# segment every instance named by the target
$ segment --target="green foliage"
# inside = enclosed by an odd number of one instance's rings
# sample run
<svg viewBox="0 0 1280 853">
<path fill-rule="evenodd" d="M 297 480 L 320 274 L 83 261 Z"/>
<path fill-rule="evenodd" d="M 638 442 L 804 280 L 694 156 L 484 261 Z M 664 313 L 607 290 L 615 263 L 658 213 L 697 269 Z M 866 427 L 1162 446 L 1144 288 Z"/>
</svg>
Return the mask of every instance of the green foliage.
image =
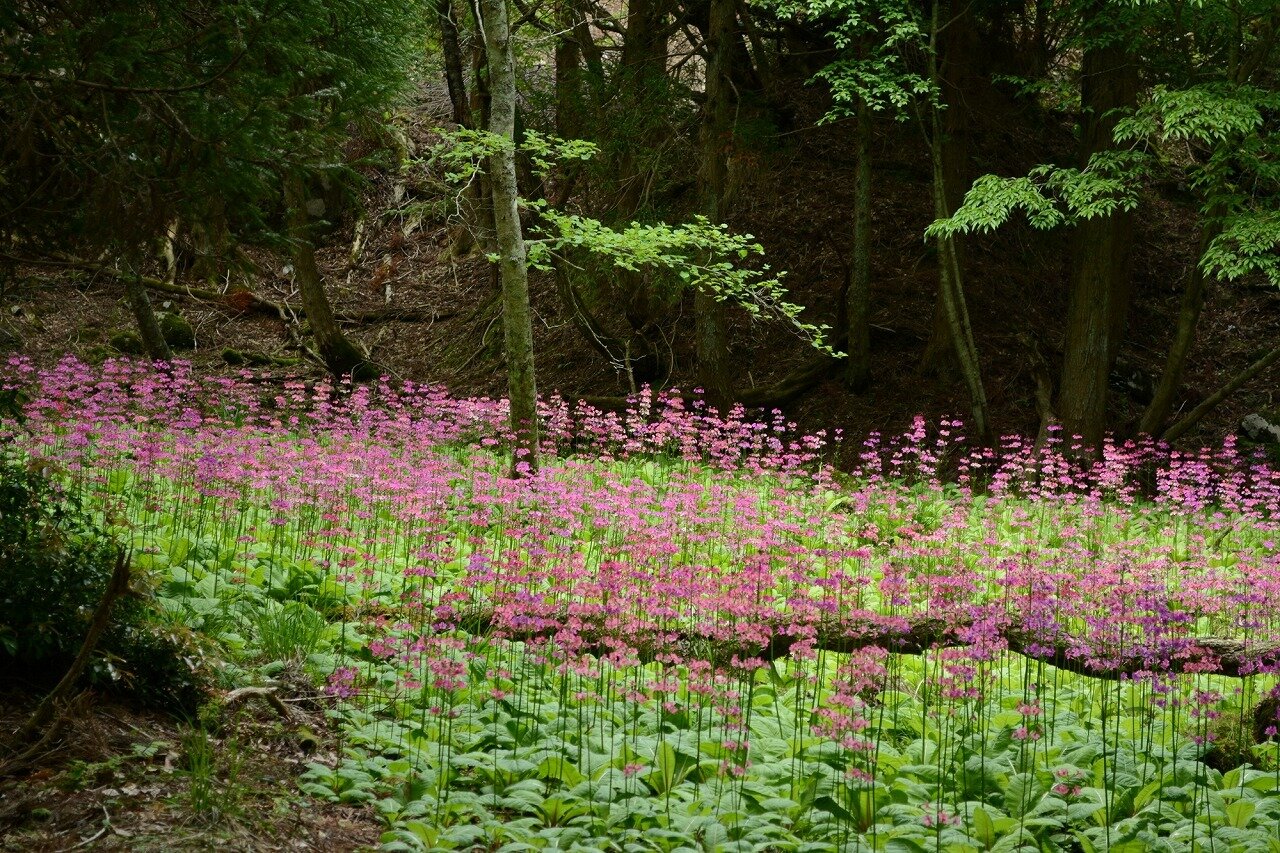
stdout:
<svg viewBox="0 0 1280 853">
<path fill-rule="evenodd" d="M 1204 216 L 1222 227 L 1199 260 L 1207 274 L 1228 281 L 1259 273 L 1280 287 L 1280 219 L 1274 211 L 1280 196 L 1280 141 L 1270 130 L 1267 117 L 1280 109 L 1280 92 L 1214 82 L 1177 90 L 1157 85 L 1136 111 L 1119 119 L 1113 134 L 1116 142 L 1130 147 L 1093 154 L 1084 170 L 1043 165 L 1020 177 L 983 176 L 975 180 L 961 207 L 949 218 L 937 220 L 926 229 L 927 236 L 946 236 L 995 230 L 1020 211 L 1034 228 L 1045 229 L 1136 208 L 1143 183 L 1159 168 L 1180 170 L 1188 186 L 1197 193 Z"/>
<path fill-rule="evenodd" d="M 238 739 L 233 736 L 218 741 L 205 723 L 201 721 L 194 724 L 183 733 L 181 744 L 182 760 L 182 773 L 188 780 L 186 806 L 197 819 L 213 821 L 235 814 L 239 811 L 245 790 L 241 777 L 246 755 Z M 212 707 L 207 705 L 202 712 Z"/>
<path fill-rule="evenodd" d="M 438 128 L 434 131 L 442 138 L 430 151 L 430 161 L 444 167 L 446 180 L 452 183 L 466 183 L 483 170 L 487 159 L 500 152 L 513 148 L 528 156 L 539 177 L 546 176 L 556 162 L 590 160 L 599 151 L 593 142 L 582 140 L 565 140 L 527 129 L 518 146 L 506 137 L 483 130 L 465 128 L 449 129 Z"/>
<path fill-rule="evenodd" d="M 771 275 L 767 263 L 754 268 L 747 263 L 764 255 L 764 248 L 749 234 L 733 234 L 726 225 L 713 223 L 700 215 L 681 225 L 633 222 L 622 228 L 613 228 L 595 218 L 554 210 L 544 201 L 525 201 L 526 208 L 535 211 L 538 216 L 526 240 L 529 264 L 540 270 L 550 270 L 554 256 L 573 250 L 587 251 L 617 270 L 670 273 L 679 290 L 700 290 L 744 309 L 752 318 L 773 319 L 785 323 L 820 350 L 836 355 L 824 338 L 827 327 L 810 324 L 799 319 L 804 307 L 787 301 L 781 274 Z M 433 160 L 445 166 L 447 179 L 456 182 L 469 181 L 481 167 L 483 160 L 512 142 L 487 132 L 462 129 L 455 131 L 438 131 L 443 138 L 433 151 Z M 518 148 L 527 153 L 540 174 L 547 174 L 557 161 L 588 161 L 597 152 L 594 144 L 580 140 L 566 140 L 528 132 Z"/>
<path fill-rule="evenodd" d="M 755 0 L 761 5 L 774 10 L 778 15 L 817 23 L 827 28 L 827 36 L 839 53 L 839 58 L 819 71 L 815 78 L 829 85 L 835 105 L 822 121 L 832 121 L 851 115 L 859 103 L 864 103 L 874 111 L 888 112 L 901 121 L 911 116 L 907 108 L 922 100 L 936 102 L 937 93 L 927 77 L 912 69 L 907 56 L 926 47 L 929 39 L 919 6 L 908 3 L 861 0 Z"/>
<path fill-rule="evenodd" d="M 1177 90 L 1157 86 L 1134 115 L 1119 122 L 1115 131 L 1116 141 L 1147 146 L 1182 168 L 1187 182 L 1200 198 L 1203 214 L 1221 224 L 1221 232 L 1210 244 L 1199 262 L 1206 273 L 1230 282 L 1248 274 L 1261 274 L 1280 287 L 1280 220 L 1275 211 L 1280 198 L 1280 140 L 1268 118 L 1280 110 L 1280 92 L 1248 86 L 1213 83 Z"/>
<path fill-rule="evenodd" d="M 1093 155 L 1084 169 L 1044 165 L 1033 168 L 1027 176 L 1007 178 L 989 174 L 978 178 L 967 193 L 963 203 L 951 217 L 937 220 L 926 229 L 926 237 L 947 237 L 974 232 L 987 232 L 1004 225 L 1015 212 L 1021 211 L 1033 227 L 1045 229 L 1137 208 L 1142 179 L 1151 170 L 1147 158 L 1141 152 L 1109 150 Z"/>
<path fill-rule="evenodd" d="M 118 546 L 96 528 L 74 500 L 65 495 L 39 468 L 27 467 L 13 457 L 0 457 L 0 591 L 0 654 L 10 661 L 39 667 L 71 659 L 77 649 L 113 569 Z M 137 615 L 136 601 L 121 601 L 119 615 L 126 620 Z"/>
<path fill-rule="evenodd" d="M 1220 235 L 1213 240 L 1202 256 L 1200 263 L 1207 273 L 1231 281 L 1250 274 L 1261 273 L 1274 285 L 1280 288 L 1280 213 L 1270 210 L 1233 217 L 1227 220 Z"/>
<path fill-rule="evenodd" d="M 76 655 L 114 567 L 119 547 L 74 500 L 54 484 L 45 472 L 12 458 L 0 458 L 0 662 L 4 669 L 45 678 L 58 677 Z M 112 612 L 112 623 L 98 645 L 99 658 L 90 666 L 89 681 L 132 696 L 147 705 L 178 711 L 191 711 L 204 700 L 209 678 L 200 661 L 198 645 L 187 631 L 165 625 L 148 599 L 136 593 L 117 600 Z"/>
<path fill-rule="evenodd" d="M 280 606 L 272 602 L 260 602 L 249 608 L 248 612 L 259 655 L 270 661 L 291 661 L 305 656 L 320 649 L 329 627 L 327 620 L 310 606 L 297 601 L 290 601 Z"/>
<path fill-rule="evenodd" d="M 418 50 L 424 7 L 409 0 L 253 0 L 164 2 L 123 0 L 74 0 L 68 3 L 18 2 L 0 6 L 0 123 L 8 129 L 0 144 L 0 222 L 27 250 L 41 252 L 41 238 L 61 248 L 99 249 L 134 256 L 175 217 L 199 225 L 222 224 L 234 237 L 266 239 L 275 234 L 270 216 L 280 195 L 279 174 L 282 169 L 339 171 L 352 126 L 377 120 L 408 81 Z"/>
</svg>

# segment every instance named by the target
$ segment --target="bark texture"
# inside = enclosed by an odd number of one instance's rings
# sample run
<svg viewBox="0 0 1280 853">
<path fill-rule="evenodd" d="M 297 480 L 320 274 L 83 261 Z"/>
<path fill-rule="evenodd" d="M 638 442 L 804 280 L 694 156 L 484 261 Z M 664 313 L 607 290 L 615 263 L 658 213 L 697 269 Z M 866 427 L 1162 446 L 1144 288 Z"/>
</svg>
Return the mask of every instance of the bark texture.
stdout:
<svg viewBox="0 0 1280 853">
<path fill-rule="evenodd" d="M 164 338 L 157 318 L 140 275 L 135 274 L 125 277 L 125 286 L 128 303 L 137 323 L 141 339 L 149 357 L 159 361 L 171 361 L 172 353 Z"/>
<path fill-rule="evenodd" d="M 845 654 L 875 646 L 896 654 L 927 655 L 940 649 L 972 646 L 971 625 L 922 616 L 906 616 L 890 620 L 873 613 L 856 617 L 827 617 L 813 625 L 812 635 L 794 631 L 794 620 L 781 616 L 774 625 L 766 624 L 767 640 L 727 640 L 704 629 L 668 625 L 628 637 L 642 663 L 652 661 L 657 655 L 674 653 L 717 662 L 757 659 L 765 662 L 786 658 L 797 644 L 812 640 L 814 649 Z M 1087 640 L 1065 638 L 1058 632 L 1019 624 L 1016 618 L 1001 618 L 993 634 L 1005 642 L 1010 652 L 1074 673 L 1103 680 L 1123 680 L 1143 672 L 1212 672 L 1223 677 L 1245 678 L 1256 672 L 1257 663 L 1274 661 L 1280 653 L 1280 645 L 1216 637 L 1179 637 L 1179 649 L 1173 653 L 1157 644 L 1145 655 L 1130 649 L 1089 648 Z M 495 636 L 511 641 L 553 639 L 570 618 L 568 614 L 548 615 L 535 627 L 512 628 L 492 609 L 477 609 L 459 614 L 457 628 L 476 636 Z M 575 652 L 603 656 L 617 651 L 619 639 L 617 628 L 598 619 L 575 615 L 575 633 L 585 642 Z M 984 631 L 992 631 L 992 623 L 984 622 Z"/>
<path fill-rule="evenodd" d="M 489 158 L 489 167 L 501 286 L 511 425 L 515 440 L 512 469 L 513 477 L 537 471 L 539 434 L 536 405 L 537 399 L 526 255 L 519 212 L 515 154 L 516 86 L 506 0 L 479 0 L 480 17 L 483 23 L 490 75 L 490 102 L 489 131 L 511 142 Z"/>
<path fill-rule="evenodd" d="M 1064 346 L 1064 359 L 1058 409 L 1068 434 L 1081 436 L 1086 445 L 1098 447 L 1105 431 L 1108 381 L 1125 329 L 1131 286 L 1131 256 L 1135 217 L 1132 212 L 1119 211 L 1109 216 L 1089 219 L 1079 227 L 1073 288 L 1070 295 Z M 1117 119 L 1115 110 L 1137 105 L 1138 66 L 1124 44 L 1111 43 L 1086 50 L 1082 62 L 1082 102 L 1083 110 L 1082 159 L 1114 147 L 1113 132 Z"/>
<path fill-rule="evenodd" d="M 445 78 L 451 104 L 453 121 L 460 127 L 472 127 L 469 112 L 469 102 L 465 79 L 459 27 L 452 0 L 434 0 L 434 6 L 441 33 L 441 46 Z"/>
<path fill-rule="evenodd" d="M 734 136 L 732 91 L 729 79 L 732 42 L 736 34 L 736 17 L 735 0 L 711 0 L 707 42 L 706 100 L 701 131 L 702 160 L 700 174 L 701 204 L 703 214 L 713 223 L 722 223 L 729 201 L 726 195 L 728 157 L 733 147 Z M 733 398 L 729 365 L 726 305 L 712 293 L 700 290 L 695 294 L 695 315 L 698 380 L 712 404 L 724 410 Z"/>
<path fill-rule="evenodd" d="M 290 174 L 284 178 L 286 210 L 290 257 L 303 308 L 320 356 L 328 370 L 336 376 L 352 375 L 357 378 L 376 378 L 379 368 L 347 338 L 339 326 L 325 291 L 323 279 L 316 262 L 314 246 L 311 241 L 304 185 L 300 175 Z"/>
<path fill-rule="evenodd" d="M 846 386 L 855 393 L 861 393 L 869 387 L 871 381 L 870 360 L 870 283 L 871 227 L 871 145 L 873 129 L 871 110 L 864 101 L 857 105 L 856 128 L 857 165 L 855 176 L 853 228 L 853 248 L 845 306 L 848 340 L 844 378 Z"/>
</svg>

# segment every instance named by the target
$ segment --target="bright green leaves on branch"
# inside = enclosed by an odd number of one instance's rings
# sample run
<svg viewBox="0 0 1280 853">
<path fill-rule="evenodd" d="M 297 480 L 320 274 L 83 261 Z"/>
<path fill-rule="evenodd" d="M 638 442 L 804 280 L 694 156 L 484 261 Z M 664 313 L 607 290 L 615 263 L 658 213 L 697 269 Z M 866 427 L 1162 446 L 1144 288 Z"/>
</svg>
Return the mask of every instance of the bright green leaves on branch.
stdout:
<svg viewBox="0 0 1280 853">
<path fill-rule="evenodd" d="M 431 159 L 444 167 L 446 180 L 455 183 L 464 183 L 483 170 L 485 162 L 490 156 L 512 146 L 512 141 L 502 136 L 478 129 L 458 128 L 449 130 L 441 129 L 436 130 L 443 140 L 431 150 Z M 565 140 L 526 129 L 519 147 L 519 152 L 528 158 L 537 176 L 546 177 L 557 162 L 590 160 L 599 150 L 594 143 L 584 140 Z"/>
<path fill-rule="evenodd" d="M 877 112 L 886 112 L 903 121 L 910 116 L 909 107 L 920 100 L 933 100 L 937 96 L 928 78 L 909 67 L 906 57 L 929 43 L 918 8 L 908 3 L 853 0 L 756 0 L 780 16 L 815 21 L 827 28 L 827 35 L 839 52 L 838 58 L 817 72 L 814 79 L 828 83 L 834 105 L 822 121 L 833 121 L 853 114 L 860 102 Z"/>
<path fill-rule="evenodd" d="M 1280 109 L 1280 92 L 1214 82 L 1178 90 L 1156 86 L 1137 109 L 1117 122 L 1113 138 L 1126 148 L 1094 154 L 1084 169 L 1038 166 L 1022 177 L 982 176 L 975 181 L 960 208 L 950 217 L 936 221 L 925 232 L 930 236 L 989 231 L 999 227 L 1020 211 L 1034 228 L 1045 229 L 1135 208 L 1144 182 L 1157 169 L 1180 171 L 1183 183 L 1197 195 L 1203 215 L 1220 221 L 1221 232 L 1209 245 L 1200 262 L 1205 273 L 1229 281 L 1250 274 L 1261 274 L 1280 286 L 1280 214 L 1275 213 L 1280 193 L 1280 139 L 1269 131 L 1268 116 Z"/>
<path fill-rule="evenodd" d="M 967 194 L 961 207 L 949 218 L 937 220 L 926 229 L 926 235 L 932 237 L 993 230 L 1004 224 L 1017 211 L 1022 211 L 1035 228 L 1044 229 L 1112 213 L 1118 210 L 1133 210 L 1137 205 L 1141 179 L 1149 170 L 1148 158 L 1140 152 L 1109 150 L 1092 155 L 1086 169 L 1064 168 L 1044 165 L 1033 168 L 1027 176 L 1010 178 L 988 175 L 978 178 Z"/>
<path fill-rule="evenodd" d="M 1215 83 L 1178 90 L 1156 87 L 1134 115 L 1118 123 L 1115 132 L 1116 141 L 1148 146 L 1182 168 L 1187 185 L 1198 195 L 1204 215 L 1220 220 L 1221 232 L 1202 254 L 1201 267 L 1209 275 L 1230 281 L 1249 274 L 1261 274 L 1280 287 L 1280 216 L 1275 212 L 1280 195 L 1280 141 L 1266 117 L 1280 110 L 1280 93 L 1246 86 Z"/>
<path fill-rule="evenodd" d="M 1212 242 L 1201 258 L 1201 266 L 1207 273 L 1229 281 L 1254 273 L 1264 274 L 1272 284 L 1280 288 L 1280 213 L 1273 211 L 1254 212 L 1228 219 L 1221 234 Z"/>
<path fill-rule="evenodd" d="M 782 273 L 771 275 L 767 264 L 754 269 L 742 263 L 764 255 L 764 248 L 749 234 L 733 234 L 726 225 L 712 223 L 701 215 L 682 225 L 632 223 L 623 229 L 613 229 L 592 218 L 559 213 L 540 203 L 533 203 L 542 224 L 536 231 L 540 238 L 529 244 L 531 265 L 548 268 L 552 256 L 568 248 L 583 249 L 609 261 L 615 268 L 628 271 L 661 270 L 669 271 L 687 288 L 713 294 L 717 301 L 731 302 L 753 317 L 780 320 L 824 352 L 836 355 L 824 338 L 826 328 L 801 321 L 802 306 L 786 301 L 787 290 L 781 284 Z"/>
<path fill-rule="evenodd" d="M 535 215 L 525 239 L 529 265 L 545 271 L 569 249 L 589 252 L 620 271 L 666 271 L 680 288 L 709 293 L 744 310 L 751 318 L 779 320 L 823 352 L 837 355 L 824 337 L 828 327 L 805 323 L 800 317 L 804 307 L 787 301 L 781 272 L 772 273 L 768 265 L 748 263 L 764 256 L 764 249 L 751 234 L 733 234 L 726 225 L 713 223 L 700 215 L 681 225 L 633 222 L 623 228 L 613 228 L 594 218 L 555 210 L 543 200 L 523 200 L 523 207 Z M 481 130 L 437 130 L 443 139 L 432 151 L 433 159 L 444 167 L 447 180 L 456 183 L 470 181 L 482 168 L 487 156 L 512 142 Z M 582 140 L 566 140 L 527 131 L 517 149 L 528 158 L 538 176 L 548 175 L 556 162 L 589 160 L 596 152 L 596 145 Z"/>
</svg>

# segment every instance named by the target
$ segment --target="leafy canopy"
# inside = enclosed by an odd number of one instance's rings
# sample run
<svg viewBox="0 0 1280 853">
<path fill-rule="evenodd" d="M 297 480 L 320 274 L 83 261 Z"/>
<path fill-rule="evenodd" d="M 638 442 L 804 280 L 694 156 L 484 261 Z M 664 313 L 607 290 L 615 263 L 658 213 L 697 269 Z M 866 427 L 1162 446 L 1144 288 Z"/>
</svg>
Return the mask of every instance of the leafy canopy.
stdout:
<svg viewBox="0 0 1280 853">
<path fill-rule="evenodd" d="M 1229 281 L 1251 274 L 1261 274 L 1280 287 L 1280 217 L 1275 210 L 1280 197 L 1280 137 L 1276 132 L 1274 116 L 1280 109 L 1280 93 L 1251 86 L 1214 82 L 1184 88 L 1154 87 L 1137 109 L 1118 120 L 1113 137 L 1121 148 L 1094 154 L 1083 169 L 1041 164 L 1020 177 L 982 176 L 975 181 L 961 206 L 951 217 L 937 220 L 925 230 L 928 236 L 989 232 L 1003 225 L 1016 213 L 1022 213 L 1034 228 L 1046 229 L 1136 208 L 1145 181 L 1158 171 L 1176 170 L 1197 197 L 1203 217 L 1221 230 L 1200 258 L 1201 268 L 1209 275 Z"/>
<path fill-rule="evenodd" d="M 711 294 L 718 300 L 730 302 L 746 311 L 751 318 L 769 318 L 782 321 L 826 354 L 837 355 L 824 338 L 827 327 L 804 322 L 800 317 L 804 307 L 787 301 L 781 273 L 770 275 L 769 265 L 749 266 L 747 262 L 764 256 L 764 249 L 751 234 L 733 234 L 726 225 L 713 223 L 701 215 L 681 225 L 633 222 L 622 228 L 613 228 L 596 219 L 553 209 L 545 200 L 523 200 L 524 207 L 536 215 L 527 244 L 529 265 L 537 269 L 550 270 L 554 259 L 569 249 L 585 250 L 608 261 L 616 269 L 629 271 L 660 270 L 671 272 L 683 287 Z M 433 159 L 445 169 L 446 178 L 454 182 L 470 181 L 479 171 L 484 159 L 514 143 L 484 130 L 436 130 L 443 140 L 432 150 Z M 557 160 L 589 160 L 597 150 L 592 143 L 581 140 L 563 140 L 527 130 L 518 147 L 529 158 L 537 175 L 546 175 Z"/>
<path fill-rule="evenodd" d="M 8 223 L 11 235 L 37 247 L 39 240 L 131 253 L 177 216 L 199 222 L 217 219 L 247 237 L 271 235 L 270 211 L 279 195 L 279 174 L 284 169 L 339 169 L 352 124 L 379 120 L 408 81 L 418 53 L 423 11 L 414 0 L 18 0 L 0 5 L 0 121 L 7 131 L 0 143 L 0 222 Z"/>
</svg>

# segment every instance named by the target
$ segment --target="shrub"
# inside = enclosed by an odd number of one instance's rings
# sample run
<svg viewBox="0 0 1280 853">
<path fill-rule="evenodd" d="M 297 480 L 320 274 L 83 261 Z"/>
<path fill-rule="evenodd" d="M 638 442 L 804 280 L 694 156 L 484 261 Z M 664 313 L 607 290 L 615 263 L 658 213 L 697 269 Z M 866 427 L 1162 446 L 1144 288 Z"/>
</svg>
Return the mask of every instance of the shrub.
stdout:
<svg viewBox="0 0 1280 853">
<path fill-rule="evenodd" d="M 40 463 L 26 463 L 11 457 L 0 457 L 0 671 L 39 682 L 58 678 L 75 657 L 113 571 L 119 546 L 98 526 L 73 497 L 63 491 Z M 208 676 L 190 636 L 163 624 L 151 599 L 132 592 L 114 603 L 111 624 L 98 645 L 98 655 L 85 676 L 91 685 L 126 694 L 146 704 L 181 713 L 193 713 L 207 694 Z"/>
</svg>

